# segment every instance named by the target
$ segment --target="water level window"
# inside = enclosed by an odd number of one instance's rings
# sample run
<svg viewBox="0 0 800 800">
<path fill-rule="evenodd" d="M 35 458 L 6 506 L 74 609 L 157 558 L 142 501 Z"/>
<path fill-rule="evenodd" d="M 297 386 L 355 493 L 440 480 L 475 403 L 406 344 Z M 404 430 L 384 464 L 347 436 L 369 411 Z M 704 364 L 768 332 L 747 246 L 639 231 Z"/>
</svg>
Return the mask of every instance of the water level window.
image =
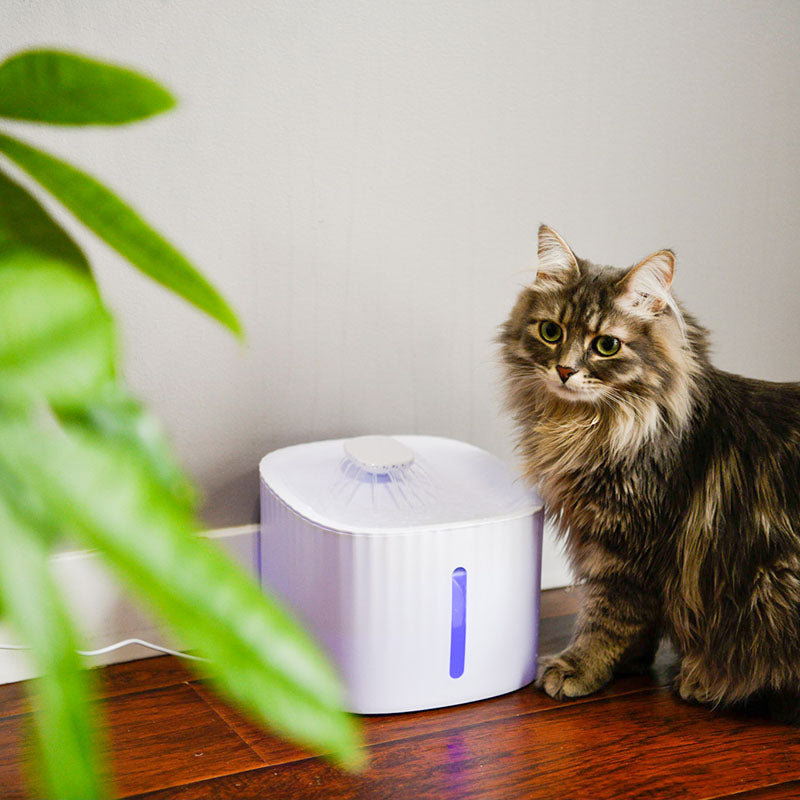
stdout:
<svg viewBox="0 0 800 800">
<path fill-rule="evenodd" d="M 459 678 L 464 674 L 465 658 L 466 620 L 467 574 L 463 566 L 454 570 L 452 574 L 451 638 L 450 653 L 450 678 Z"/>
</svg>

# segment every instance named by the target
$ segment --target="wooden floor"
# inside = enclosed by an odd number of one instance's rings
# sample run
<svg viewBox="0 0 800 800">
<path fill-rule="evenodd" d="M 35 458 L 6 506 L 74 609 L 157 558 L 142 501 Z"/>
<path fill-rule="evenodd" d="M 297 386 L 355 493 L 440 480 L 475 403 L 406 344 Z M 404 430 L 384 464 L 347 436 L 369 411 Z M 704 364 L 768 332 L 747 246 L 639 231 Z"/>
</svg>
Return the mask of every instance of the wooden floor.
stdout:
<svg viewBox="0 0 800 800">
<path fill-rule="evenodd" d="M 623 798 L 778 800 L 800 797 L 800 731 L 745 714 L 716 713 L 678 701 L 668 689 L 675 657 L 662 647 L 651 675 L 621 678 L 601 693 L 581 701 L 555 702 L 529 686 L 507 696 L 462 706 L 425 712 L 364 718 L 371 767 L 361 776 L 350 776 L 272 737 L 242 719 L 199 684 L 171 657 L 154 658 L 103 668 L 103 705 L 110 731 L 118 796 L 172 800 L 242 798 L 361 798 L 460 800 L 467 798 L 545 798 L 549 800 Z M 27 717 L 22 684 L 0 685 L 0 798 L 24 798 L 21 741 Z M 567 642 L 574 617 L 575 593 L 560 591 L 544 595 L 540 652 L 555 652 Z"/>
</svg>

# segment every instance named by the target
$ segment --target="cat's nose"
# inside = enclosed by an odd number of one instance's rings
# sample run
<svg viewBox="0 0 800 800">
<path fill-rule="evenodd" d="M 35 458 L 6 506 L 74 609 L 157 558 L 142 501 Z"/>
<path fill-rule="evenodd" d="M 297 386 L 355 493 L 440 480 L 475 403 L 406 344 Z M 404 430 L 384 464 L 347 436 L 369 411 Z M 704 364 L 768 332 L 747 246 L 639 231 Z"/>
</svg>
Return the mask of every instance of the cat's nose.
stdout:
<svg viewBox="0 0 800 800">
<path fill-rule="evenodd" d="M 562 382 L 562 383 L 566 383 L 569 377 L 578 371 L 568 366 L 557 365 L 556 368 Z"/>
</svg>

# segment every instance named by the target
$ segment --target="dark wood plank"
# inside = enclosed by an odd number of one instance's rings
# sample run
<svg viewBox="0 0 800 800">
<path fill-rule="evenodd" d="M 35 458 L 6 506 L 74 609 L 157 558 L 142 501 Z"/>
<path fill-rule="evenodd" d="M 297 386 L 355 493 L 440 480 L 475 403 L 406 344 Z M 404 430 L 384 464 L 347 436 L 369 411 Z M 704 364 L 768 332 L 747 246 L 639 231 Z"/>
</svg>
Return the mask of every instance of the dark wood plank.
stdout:
<svg viewBox="0 0 800 800">
<path fill-rule="evenodd" d="M 176 686 L 120 695 L 101 701 L 99 705 L 105 716 L 116 790 L 119 797 L 205 779 L 261 766 L 263 762 L 256 754 L 205 702 L 190 685 L 182 684 Z M 30 715 L 20 715 L 0 720 L 0 783 L 4 800 L 26 797 L 20 773 L 23 756 L 21 730 Z"/>
<path fill-rule="evenodd" d="M 312 754 L 282 739 L 252 722 L 204 685 L 197 683 L 191 685 L 225 723 L 232 729 L 255 751 L 265 764 L 272 765 L 308 759 Z"/>
<path fill-rule="evenodd" d="M 277 797 L 289 800 L 324 797 L 328 800 L 355 798 L 392 798 L 396 800 L 485 800 L 489 798 L 524 798 L 547 800 L 554 798 L 646 798 L 650 800 L 705 800 L 800 778 L 800 730 L 732 713 L 717 713 L 681 702 L 662 686 L 651 690 L 569 706 L 378 745 L 370 748 L 371 766 L 364 776 L 345 775 L 320 759 L 289 763 L 145 795 L 150 800 L 194 800 L 229 797 Z"/>
<path fill-rule="evenodd" d="M 27 701 L 26 693 L 28 689 L 29 682 L 23 681 L 0 686 L 0 718 L 11 716 L 16 714 L 25 713 L 29 707 Z"/>
<path fill-rule="evenodd" d="M 707 800 L 798 800 L 800 797 L 800 781 L 791 781 L 785 783 L 775 784 L 761 788 L 749 791 L 710 798 Z"/>
<path fill-rule="evenodd" d="M 104 701 L 108 729 L 113 751 L 113 769 L 118 794 L 122 796 L 252 768 L 263 763 L 255 753 L 204 701 L 191 686 L 183 684 L 139 693 L 120 695 Z"/>
<path fill-rule="evenodd" d="M 101 667 L 92 670 L 95 681 L 96 697 L 102 698 L 151 689 L 175 685 L 192 680 L 193 676 L 187 669 L 184 662 L 172 656 L 160 656 Z M 30 712 L 26 692 L 35 685 L 35 681 L 24 681 L 15 683 L 0 685 L 0 718 Z"/>
<path fill-rule="evenodd" d="M 421 735 L 466 727 L 483 722 L 551 710 L 560 706 L 593 701 L 599 698 L 617 696 L 669 684 L 674 670 L 675 655 L 668 645 L 664 645 L 659 651 L 653 670 L 648 674 L 621 677 L 596 695 L 575 701 L 555 701 L 530 686 L 506 695 L 471 703 L 419 712 L 363 717 L 363 727 L 366 744 L 372 745 Z M 289 745 L 246 719 L 217 697 L 208 689 L 198 685 L 198 689 L 207 701 L 220 715 L 258 754 L 269 766 L 309 758 L 307 752 Z M 563 616 L 543 619 L 540 625 L 540 644 L 543 652 L 557 652 L 568 643 L 574 616 Z"/>
<path fill-rule="evenodd" d="M 24 771 L 25 756 L 23 748 L 24 728 L 27 718 L 23 716 L 16 716 L 0 720 L 0 795 L 5 800 L 20 800 L 27 796 L 24 790 L 26 778 Z"/>
<path fill-rule="evenodd" d="M 616 697 L 635 692 L 647 691 L 653 688 L 655 681 L 652 675 L 624 676 L 596 695 L 572 701 L 556 701 L 530 686 L 509 694 L 473 703 L 418 712 L 362 717 L 365 742 L 371 745 L 466 727 L 488 721 L 519 717 L 528 714 L 550 711 L 561 706 L 589 703 L 605 697 Z M 309 754 L 301 749 L 292 747 L 243 717 L 204 687 L 198 687 L 209 702 L 226 722 L 255 750 L 265 763 L 272 765 L 308 758 Z"/>
<path fill-rule="evenodd" d="M 185 660 L 166 655 L 106 666 L 95 670 L 98 675 L 98 691 L 100 697 L 109 697 L 151 689 L 164 688 L 193 680 L 195 676 L 188 668 Z"/>
<path fill-rule="evenodd" d="M 368 746 L 452 730 L 456 730 L 489 721 L 520 717 L 524 715 L 550 711 L 561 706 L 595 702 L 599 697 L 613 697 L 652 689 L 654 683 L 651 676 L 628 676 L 620 679 L 597 695 L 573 701 L 556 701 L 530 686 L 509 694 L 473 703 L 418 712 L 362 717 L 362 725 L 365 742 Z M 288 744 L 250 721 L 217 697 L 205 687 L 197 686 L 199 690 L 230 727 L 237 732 L 269 766 L 310 758 L 308 752 Z"/>
</svg>

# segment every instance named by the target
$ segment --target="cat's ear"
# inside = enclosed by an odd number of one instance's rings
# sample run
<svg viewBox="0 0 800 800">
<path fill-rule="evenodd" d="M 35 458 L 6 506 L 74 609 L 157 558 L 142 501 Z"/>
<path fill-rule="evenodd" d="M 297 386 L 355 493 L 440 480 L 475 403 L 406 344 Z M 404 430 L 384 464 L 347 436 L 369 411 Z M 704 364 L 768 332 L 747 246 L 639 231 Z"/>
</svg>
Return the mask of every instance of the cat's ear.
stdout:
<svg viewBox="0 0 800 800">
<path fill-rule="evenodd" d="M 538 232 L 538 253 L 539 263 L 537 268 L 536 283 L 548 283 L 565 284 L 579 275 L 579 269 L 576 257 L 570 248 L 558 233 L 546 225 L 541 225 Z"/>
<path fill-rule="evenodd" d="M 675 254 L 670 250 L 660 250 L 632 267 L 620 282 L 622 293 L 618 301 L 628 309 L 648 314 L 659 313 L 670 301 L 670 292 L 675 266 Z"/>
</svg>

